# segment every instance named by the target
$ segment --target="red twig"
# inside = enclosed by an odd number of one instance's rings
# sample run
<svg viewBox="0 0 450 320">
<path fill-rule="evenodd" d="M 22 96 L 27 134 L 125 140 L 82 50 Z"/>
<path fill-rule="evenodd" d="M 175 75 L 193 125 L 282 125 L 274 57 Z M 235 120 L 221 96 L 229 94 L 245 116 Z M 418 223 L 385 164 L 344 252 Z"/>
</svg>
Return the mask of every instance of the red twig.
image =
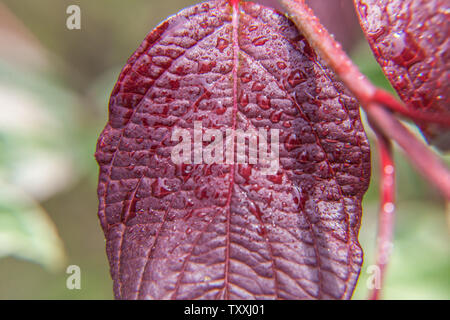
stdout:
<svg viewBox="0 0 450 320">
<path fill-rule="evenodd" d="M 372 126 L 387 137 L 397 143 L 407 155 L 407 157 L 415 168 L 419 172 L 440 191 L 446 200 L 450 200 L 450 173 L 446 166 L 437 155 L 432 152 L 433 151 L 420 141 L 401 123 L 394 117 L 391 112 L 385 109 L 377 103 L 372 103 L 365 109 Z"/>
<path fill-rule="evenodd" d="M 390 142 L 385 136 L 378 132 L 376 132 L 378 140 L 379 158 L 380 158 L 381 180 L 380 188 L 381 204 L 379 214 L 376 257 L 376 264 L 379 270 L 378 274 L 380 278 L 375 287 L 373 288 L 369 298 L 373 300 L 378 300 L 380 297 L 382 285 L 383 285 L 386 272 L 386 269 L 393 246 L 393 233 L 395 217 L 395 169 L 392 152 L 392 146 Z"/>
<path fill-rule="evenodd" d="M 446 114 L 428 113 L 406 108 L 403 103 L 399 101 L 389 93 L 381 89 L 377 89 L 373 97 L 373 101 L 381 104 L 388 107 L 388 108 L 405 116 L 411 119 L 418 121 L 429 122 L 450 126 L 450 115 Z"/>
</svg>

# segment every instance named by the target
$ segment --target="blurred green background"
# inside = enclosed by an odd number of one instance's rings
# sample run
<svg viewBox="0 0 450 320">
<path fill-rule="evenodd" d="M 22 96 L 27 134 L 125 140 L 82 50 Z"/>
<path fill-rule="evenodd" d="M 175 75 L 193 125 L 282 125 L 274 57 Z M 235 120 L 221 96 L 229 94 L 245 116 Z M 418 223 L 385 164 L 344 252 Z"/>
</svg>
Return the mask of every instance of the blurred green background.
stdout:
<svg viewBox="0 0 450 320">
<path fill-rule="evenodd" d="M 97 218 L 97 203 L 96 188 L 98 169 L 94 156 L 96 140 L 106 122 L 108 97 L 123 65 L 151 29 L 168 16 L 195 2 L 187 0 L 145 0 L 121 1 L 117 0 L 73 1 L 49 0 L 1 0 L 0 5 L 0 299 L 113 299 L 112 288 L 104 245 L 104 237 Z M 450 299 L 450 282 L 449 213 L 439 195 L 410 166 L 401 153 L 396 151 L 398 186 L 398 199 L 394 249 L 387 276 L 384 297 L 388 299 Z M 314 8 L 323 21 L 344 45 L 361 69 L 378 85 L 391 90 L 357 28 L 354 13 L 349 13 L 354 20 L 330 16 L 329 6 L 334 5 L 348 13 L 351 0 L 315 0 Z M 360 240 L 365 253 L 365 261 L 354 299 L 364 299 L 368 296 L 366 267 L 373 263 L 377 226 L 378 192 L 377 151 L 372 142 L 373 175 L 370 188 L 364 200 L 364 209 Z M 67 30 L 66 25 L 66 7 L 75 3 L 81 7 L 81 30 Z M 81 269 L 81 290 L 67 290 L 66 285 L 66 267 L 77 264 Z M 368 134 L 373 143 L 373 135 L 369 129 Z M 448 155 L 445 160 L 450 163 Z"/>
</svg>

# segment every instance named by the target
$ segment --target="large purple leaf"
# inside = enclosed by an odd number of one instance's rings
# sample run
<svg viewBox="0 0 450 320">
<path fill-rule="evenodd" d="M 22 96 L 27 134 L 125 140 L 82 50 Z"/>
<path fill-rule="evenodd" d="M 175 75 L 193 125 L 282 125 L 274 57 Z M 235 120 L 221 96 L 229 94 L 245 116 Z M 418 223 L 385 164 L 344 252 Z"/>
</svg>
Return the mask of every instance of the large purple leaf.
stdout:
<svg viewBox="0 0 450 320">
<path fill-rule="evenodd" d="M 391 83 L 401 98 L 411 109 L 444 114 L 448 114 L 450 110 L 450 55 L 450 20 L 449 16 L 450 4 L 449 0 L 405 0 L 401 1 L 389 0 L 354 0 L 360 22 L 377 60 Z M 450 151 L 450 128 L 422 122 L 416 122 L 430 143 L 443 150 Z"/>
<path fill-rule="evenodd" d="M 292 23 L 280 13 L 252 3 L 241 3 L 237 12 L 225 1 L 212 1 L 188 8 L 164 22 L 151 32 L 125 66 L 112 93 L 109 106 L 109 121 L 98 141 L 96 157 L 100 166 L 99 195 L 99 215 L 104 232 L 116 299 L 334 299 L 351 297 L 362 264 L 362 252 L 357 239 L 361 215 L 361 199 L 368 186 L 370 174 L 370 150 L 360 121 L 358 104 L 322 63 Z M 204 130 L 214 128 L 225 134 L 227 130 L 276 129 L 279 133 L 279 169 L 267 176 L 262 162 L 254 164 L 175 164 L 171 155 L 178 141 L 172 141 L 173 131 L 183 128 L 192 134 L 196 120 L 201 123 Z"/>
</svg>

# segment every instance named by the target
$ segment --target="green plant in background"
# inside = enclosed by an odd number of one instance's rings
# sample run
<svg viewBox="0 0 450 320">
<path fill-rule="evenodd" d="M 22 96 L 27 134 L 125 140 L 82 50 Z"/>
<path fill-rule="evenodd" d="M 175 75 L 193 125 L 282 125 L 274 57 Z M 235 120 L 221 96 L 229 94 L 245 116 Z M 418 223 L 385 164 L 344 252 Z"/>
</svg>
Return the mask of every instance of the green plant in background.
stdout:
<svg viewBox="0 0 450 320">
<path fill-rule="evenodd" d="M 10 256 L 9 255 L 25 259 L 42 264 L 46 268 L 53 271 L 57 271 L 63 267 L 65 259 L 65 255 L 62 243 L 52 222 L 45 211 L 34 201 L 27 196 L 23 191 L 16 189 L 11 185 L 0 184 L 0 257 Z"/>
<path fill-rule="evenodd" d="M 47 78 L 45 74 L 31 71 L 8 65 L 4 61 L 0 61 L 0 103 L 2 114 L 0 121 L 0 244 L 0 256 L 12 255 L 33 261 L 55 270 L 63 266 L 64 256 L 63 246 L 51 221 L 38 203 L 47 199 L 74 183 L 80 170 L 75 161 L 80 148 L 74 132 L 78 129 L 74 96 Z"/>
<path fill-rule="evenodd" d="M 0 123 L 0 257 L 13 256 L 36 262 L 53 271 L 61 270 L 64 265 L 65 257 L 64 246 L 53 223 L 39 203 L 51 198 L 75 183 L 84 169 L 79 157 L 83 156 L 80 129 L 80 117 L 78 111 L 78 97 L 69 89 L 65 88 L 53 74 L 47 51 L 27 33 L 2 5 L 0 11 L 5 18 L 7 24 L 0 24 L 0 29 L 8 42 L 8 46 L 2 45 L 0 52 L 0 108 L 1 112 Z"/>
</svg>

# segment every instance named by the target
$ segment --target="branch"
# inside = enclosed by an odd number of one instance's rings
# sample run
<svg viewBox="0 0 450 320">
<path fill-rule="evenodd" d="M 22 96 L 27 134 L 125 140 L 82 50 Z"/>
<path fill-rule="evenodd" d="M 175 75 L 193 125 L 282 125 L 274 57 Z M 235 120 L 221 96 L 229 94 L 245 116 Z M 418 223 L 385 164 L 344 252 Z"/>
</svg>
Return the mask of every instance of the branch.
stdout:
<svg viewBox="0 0 450 320">
<path fill-rule="evenodd" d="M 374 128 L 397 143 L 403 150 L 412 164 L 427 180 L 438 188 L 438 189 L 447 200 L 450 200 L 450 173 L 446 166 L 437 155 L 432 152 L 430 148 L 417 139 L 408 129 L 393 116 L 391 112 L 383 108 L 377 103 L 372 103 L 365 108 L 368 118 Z"/>
<path fill-rule="evenodd" d="M 393 234 L 395 218 L 395 170 L 392 152 L 392 146 L 389 140 L 382 134 L 376 131 L 379 151 L 381 175 L 381 188 L 380 186 L 381 204 L 379 214 L 378 230 L 376 256 L 376 265 L 378 266 L 380 278 L 379 285 L 374 288 L 370 294 L 370 299 L 375 300 L 379 300 L 384 281 L 386 272 L 386 268 L 393 248 Z"/>
<path fill-rule="evenodd" d="M 416 121 L 430 122 L 443 125 L 450 126 L 450 116 L 448 113 L 444 114 L 432 112 L 428 112 L 428 113 L 408 108 L 405 108 L 404 104 L 398 100 L 389 93 L 381 89 L 377 89 L 372 99 L 373 101 L 381 104 L 398 113 Z"/>
<path fill-rule="evenodd" d="M 301 0 L 279 0 L 288 13 L 295 24 L 319 55 L 338 76 L 357 99 L 367 114 L 370 122 L 377 127 L 380 133 L 396 142 L 402 148 L 413 165 L 431 184 L 435 185 L 446 199 L 450 201 L 450 172 L 438 157 L 412 134 L 396 119 L 392 113 L 387 111 L 384 107 L 399 111 L 407 110 L 403 103 L 397 101 L 397 99 L 373 85 L 359 70 L 343 50 L 340 44 L 336 42 L 315 16 L 312 10 Z M 419 115 L 415 112 L 405 111 L 410 117 L 415 115 L 420 119 L 431 121 L 435 118 L 425 114 Z"/>
</svg>

